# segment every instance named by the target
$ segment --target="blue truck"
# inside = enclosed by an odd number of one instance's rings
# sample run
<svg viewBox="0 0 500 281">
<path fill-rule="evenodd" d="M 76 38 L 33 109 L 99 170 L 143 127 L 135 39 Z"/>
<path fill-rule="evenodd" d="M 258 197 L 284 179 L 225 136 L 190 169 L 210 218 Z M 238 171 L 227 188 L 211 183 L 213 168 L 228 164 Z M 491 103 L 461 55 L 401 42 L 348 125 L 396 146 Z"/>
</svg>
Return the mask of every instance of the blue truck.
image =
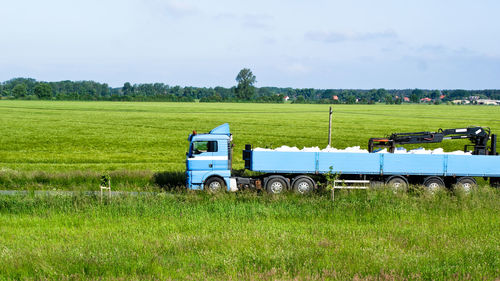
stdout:
<svg viewBox="0 0 500 281">
<path fill-rule="evenodd" d="M 480 177 L 489 180 L 491 185 L 498 185 L 500 181 L 500 158 L 496 150 L 496 135 L 490 135 L 489 131 L 479 127 L 443 130 L 436 132 L 426 132 L 394 134 L 386 138 L 372 138 L 369 142 L 370 153 L 303 151 L 254 150 L 251 145 L 246 144 L 242 154 L 246 169 L 257 172 L 262 175 L 255 177 L 240 177 L 232 176 L 232 162 L 233 158 L 232 141 L 229 124 L 225 123 L 206 133 L 198 135 L 195 131 L 187 137 L 190 143 L 186 161 L 186 176 L 188 189 L 216 192 L 221 190 L 234 191 L 245 189 L 259 189 L 278 194 L 289 189 L 302 194 L 310 192 L 317 187 L 317 181 L 329 173 L 337 174 L 340 179 L 370 181 L 371 184 L 385 184 L 398 188 L 404 188 L 411 184 L 421 184 L 429 188 L 458 185 L 469 188 L 477 184 L 475 178 Z M 462 139 L 469 138 L 475 146 L 472 154 L 455 155 L 447 154 L 404 154 L 392 153 L 398 144 L 439 142 L 445 139 Z M 390 153 L 375 153 L 374 147 L 390 147 Z M 492 146 L 487 146 L 490 139 Z M 466 144 L 464 150 L 471 146 Z"/>
</svg>

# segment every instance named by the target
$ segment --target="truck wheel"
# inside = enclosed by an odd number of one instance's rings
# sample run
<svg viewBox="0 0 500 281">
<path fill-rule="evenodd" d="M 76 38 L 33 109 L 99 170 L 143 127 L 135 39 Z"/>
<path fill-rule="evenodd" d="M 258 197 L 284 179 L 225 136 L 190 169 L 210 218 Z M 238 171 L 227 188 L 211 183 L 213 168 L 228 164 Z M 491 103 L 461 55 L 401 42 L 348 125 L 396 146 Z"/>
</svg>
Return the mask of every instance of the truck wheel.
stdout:
<svg viewBox="0 0 500 281">
<path fill-rule="evenodd" d="M 276 194 L 283 193 L 286 189 L 286 185 L 287 187 L 285 180 L 279 177 L 275 177 L 270 179 L 269 179 L 266 184 L 266 189 L 268 193 L 272 194 Z"/>
<path fill-rule="evenodd" d="M 500 188 L 500 178 L 490 178 L 490 185 L 491 187 Z"/>
<path fill-rule="evenodd" d="M 445 183 L 444 182 L 441 178 L 432 176 L 434 177 L 429 177 L 425 178 L 423 183 L 424 185 L 429 191 L 434 192 L 445 187 Z"/>
<path fill-rule="evenodd" d="M 302 176 L 294 181 L 293 186 L 294 193 L 295 192 L 299 194 L 305 194 L 311 192 L 314 188 L 314 182 L 311 178 L 304 176 Z"/>
<path fill-rule="evenodd" d="M 475 179 L 470 177 L 462 177 L 457 179 L 457 183 L 456 186 L 466 192 L 469 192 L 477 186 L 477 183 Z"/>
<path fill-rule="evenodd" d="M 386 186 L 387 185 L 396 191 L 400 190 L 403 191 L 407 189 L 408 185 L 407 181 L 404 178 L 397 176 L 389 178 L 386 182 Z"/>
<path fill-rule="evenodd" d="M 226 190 L 226 185 L 224 181 L 220 178 L 216 177 L 211 177 L 213 178 L 209 178 L 205 183 L 204 188 L 207 192 L 214 193 L 222 192 Z"/>
</svg>

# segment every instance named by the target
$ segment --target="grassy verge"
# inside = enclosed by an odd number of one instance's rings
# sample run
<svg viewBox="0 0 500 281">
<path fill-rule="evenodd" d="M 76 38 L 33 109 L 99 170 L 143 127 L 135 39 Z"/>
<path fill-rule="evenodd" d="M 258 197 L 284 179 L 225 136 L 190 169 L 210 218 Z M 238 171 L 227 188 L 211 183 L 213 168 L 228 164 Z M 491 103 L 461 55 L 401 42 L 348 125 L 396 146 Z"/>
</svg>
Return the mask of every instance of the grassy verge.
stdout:
<svg viewBox="0 0 500 281">
<path fill-rule="evenodd" d="M 69 190 L 80 191 L 99 190 L 100 180 L 103 173 L 92 171 L 49 172 L 41 171 L 20 171 L 5 169 L 0 170 L 0 189 L 13 190 Z M 131 191 L 160 191 L 162 188 L 167 189 L 174 189 L 185 185 L 185 176 L 184 171 L 162 172 L 123 170 L 119 170 L 106 173 L 111 177 L 112 190 Z"/>
<path fill-rule="evenodd" d="M 407 193 L 394 193 L 385 189 L 362 191 L 340 192 L 333 204 L 326 193 L 300 197 L 290 194 L 275 196 L 253 193 L 220 194 L 212 196 L 201 192 L 187 192 L 152 196 L 122 197 L 100 204 L 98 198 L 83 196 L 0 196 L 0 278 L 25 279 L 78 279 L 113 278 L 125 280 L 136 279 L 295 279 L 332 279 L 341 280 L 357 278 L 366 280 L 421 279 L 494 279 L 500 277 L 500 238 L 498 234 L 500 222 L 500 191 L 492 188 L 480 188 L 470 194 L 442 192 L 433 195 L 417 190 Z"/>
</svg>

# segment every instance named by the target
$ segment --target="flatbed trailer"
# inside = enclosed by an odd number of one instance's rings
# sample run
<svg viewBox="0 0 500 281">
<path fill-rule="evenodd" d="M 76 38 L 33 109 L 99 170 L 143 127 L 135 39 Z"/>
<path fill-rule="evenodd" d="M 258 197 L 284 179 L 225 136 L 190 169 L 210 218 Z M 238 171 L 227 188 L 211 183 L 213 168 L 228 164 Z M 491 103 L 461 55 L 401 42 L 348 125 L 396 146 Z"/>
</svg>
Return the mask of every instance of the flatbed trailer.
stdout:
<svg viewBox="0 0 500 281">
<path fill-rule="evenodd" d="M 404 187 L 410 184 L 422 184 L 427 187 L 434 188 L 445 186 L 450 187 L 457 184 L 469 189 L 476 184 L 475 177 L 482 177 L 490 181 L 491 185 L 497 185 L 500 181 L 500 155 L 490 155 L 416 154 L 375 153 L 338 152 L 279 151 L 267 150 L 253 150 L 251 145 L 246 145 L 243 154 L 246 169 L 264 174 L 253 178 L 231 176 L 232 151 L 231 146 L 232 137 L 230 133 L 228 124 L 223 124 L 207 134 L 190 134 L 190 150 L 187 154 L 187 184 L 189 189 L 205 189 L 212 190 L 225 189 L 234 191 L 247 188 L 264 189 L 271 193 L 280 193 L 290 188 L 299 193 L 306 193 L 312 191 L 316 186 L 316 177 L 330 173 L 336 174 L 339 179 L 362 180 L 390 185 L 396 187 Z M 200 144 L 204 151 L 195 151 Z"/>
<path fill-rule="evenodd" d="M 245 150 L 247 155 L 245 168 L 254 171 L 268 173 L 310 174 L 327 173 L 361 175 L 381 175 L 429 176 L 476 177 L 496 177 L 500 175 L 500 157 L 478 155 L 420 154 L 364 153 L 320 152 L 301 152 L 261 151 Z"/>
</svg>

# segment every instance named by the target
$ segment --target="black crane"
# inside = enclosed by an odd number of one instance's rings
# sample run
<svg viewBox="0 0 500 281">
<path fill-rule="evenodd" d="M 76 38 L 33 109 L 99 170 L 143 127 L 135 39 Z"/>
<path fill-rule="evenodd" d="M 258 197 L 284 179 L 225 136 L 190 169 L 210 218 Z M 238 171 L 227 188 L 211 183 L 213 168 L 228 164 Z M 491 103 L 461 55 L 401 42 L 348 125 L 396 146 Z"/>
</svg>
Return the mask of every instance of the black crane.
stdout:
<svg viewBox="0 0 500 281">
<path fill-rule="evenodd" d="M 472 155 L 499 155 L 496 151 L 496 135 L 491 133 L 489 128 L 477 127 L 467 127 L 469 128 L 447 129 L 444 130 L 440 128 L 437 132 L 424 132 L 402 133 L 395 133 L 385 138 L 370 138 L 368 146 L 369 152 L 373 152 L 374 147 L 387 147 L 392 154 L 395 151 L 396 145 L 430 143 L 438 143 L 444 140 L 455 139 L 469 139 L 473 144 L 465 145 L 464 152 L 468 152 L 468 147 L 473 147 Z M 490 139 L 491 134 L 491 146 L 488 148 L 488 142 Z"/>
</svg>

